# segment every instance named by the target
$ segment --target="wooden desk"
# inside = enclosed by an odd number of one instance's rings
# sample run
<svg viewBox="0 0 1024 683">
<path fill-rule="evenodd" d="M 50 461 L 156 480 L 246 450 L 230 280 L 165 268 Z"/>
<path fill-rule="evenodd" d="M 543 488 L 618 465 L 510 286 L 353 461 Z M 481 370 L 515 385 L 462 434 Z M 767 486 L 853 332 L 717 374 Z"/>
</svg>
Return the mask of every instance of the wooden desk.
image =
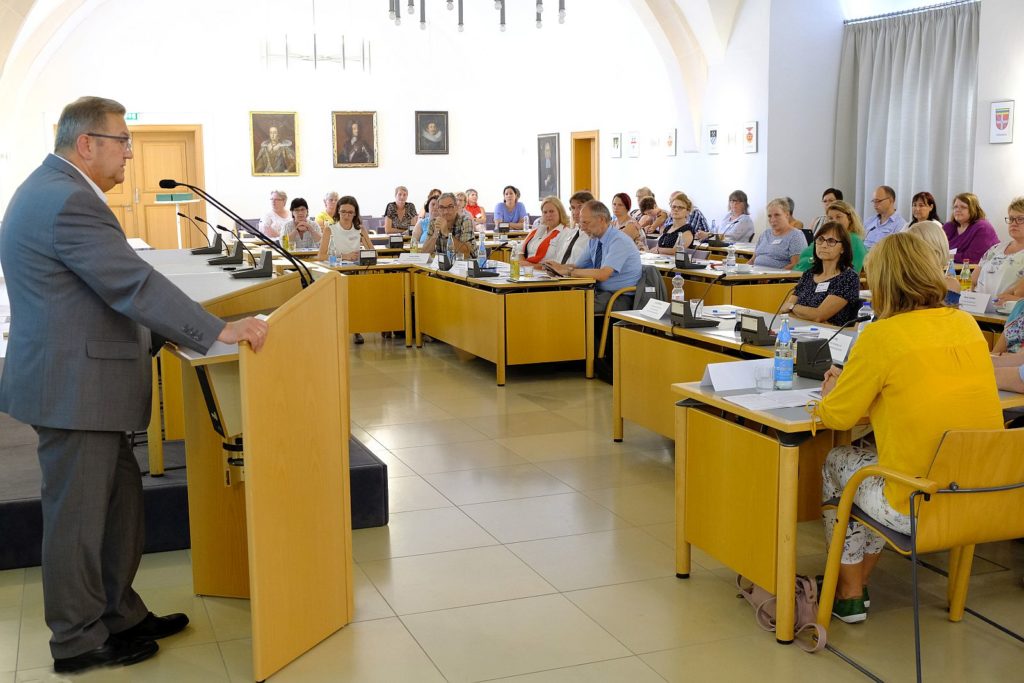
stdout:
<svg viewBox="0 0 1024 683">
<path fill-rule="evenodd" d="M 849 443 L 849 434 L 820 428 L 815 437 L 810 436 L 811 418 L 803 407 L 754 412 L 729 402 L 710 388 L 694 382 L 672 385 L 673 392 L 681 399 L 675 409 L 676 573 L 682 579 L 690 573 L 690 544 L 696 545 L 711 556 L 776 595 L 777 624 L 776 639 L 781 643 L 793 642 L 797 521 L 820 516 L 821 465 L 831 446 Z M 1024 406 L 1024 395 L 999 392 L 1003 409 Z M 795 377 L 794 388 L 812 388 L 821 384 L 816 381 Z"/>
<path fill-rule="evenodd" d="M 773 311 L 777 309 L 787 294 L 795 285 L 802 275 L 800 272 L 767 268 L 755 267 L 752 273 L 731 273 L 708 288 L 710 282 L 721 275 L 721 271 L 710 271 L 706 269 L 672 269 L 682 274 L 687 298 L 703 298 L 708 305 L 728 304 L 740 307 L 764 311 Z"/>
<path fill-rule="evenodd" d="M 623 322 L 613 327 L 613 373 L 612 436 L 615 441 L 623 440 L 623 420 L 627 419 L 671 439 L 675 432 L 674 404 L 677 399 L 671 389 L 673 383 L 699 381 L 707 364 L 762 357 L 772 357 L 774 346 L 756 346 L 742 343 L 738 332 L 734 330 L 736 319 L 723 319 L 718 327 L 690 329 L 672 325 L 670 319 L 654 320 L 635 311 L 612 312 L 612 319 Z M 835 329 L 829 325 L 790 318 L 791 324 L 798 326 L 813 325 L 828 329 Z M 770 319 L 773 314 L 757 311 L 749 311 Z M 774 328 L 781 324 L 777 319 Z"/>
<path fill-rule="evenodd" d="M 593 280 L 586 278 L 532 280 L 513 283 L 502 277 L 479 279 L 426 267 L 417 267 L 414 274 L 416 345 L 422 347 L 422 335 L 426 334 L 496 364 L 496 380 L 499 387 L 505 384 L 507 366 L 584 359 L 586 377 L 593 378 L 594 337 Z"/>
</svg>

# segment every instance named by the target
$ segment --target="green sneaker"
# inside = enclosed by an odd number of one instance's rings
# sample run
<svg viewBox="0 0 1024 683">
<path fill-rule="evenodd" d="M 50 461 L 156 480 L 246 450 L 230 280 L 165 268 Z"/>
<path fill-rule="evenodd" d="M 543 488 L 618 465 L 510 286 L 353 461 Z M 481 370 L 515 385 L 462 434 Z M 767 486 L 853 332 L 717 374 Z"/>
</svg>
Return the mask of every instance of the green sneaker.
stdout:
<svg viewBox="0 0 1024 683">
<path fill-rule="evenodd" d="M 870 599 L 868 589 L 869 588 L 865 585 L 863 589 L 862 599 L 864 604 L 865 609 L 870 608 Z"/>
<path fill-rule="evenodd" d="M 837 599 L 834 603 L 832 614 L 845 623 L 859 623 L 865 621 L 867 616 L 867 612 L 863 598 L 854 598 L 850 599 Z"/>
</svg>

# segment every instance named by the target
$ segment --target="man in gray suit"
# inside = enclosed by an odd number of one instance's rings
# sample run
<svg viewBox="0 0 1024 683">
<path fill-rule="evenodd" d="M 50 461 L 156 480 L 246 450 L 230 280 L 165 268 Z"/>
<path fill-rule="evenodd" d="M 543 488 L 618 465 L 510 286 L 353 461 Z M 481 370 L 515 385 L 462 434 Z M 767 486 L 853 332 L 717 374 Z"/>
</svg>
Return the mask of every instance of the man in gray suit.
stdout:
<svg viewBox="0 0 1024 683">
<path fill-rule="evenodd" d="M 267 323 L 251 318 L 229 323 L 210 315 L 133 252 L 103 194 L 124 180 L 125 161 L 132 157 L 131 139 L 124 118 L 125 108 L 112 100 L 85 96 L 68 105 L 59 118 L 55 149 L 13 195 L 0 230 L 0 262 L 6 277 L 12 315 L 8 353 L 0 383 L 0 410 L 34 427 L 39 437 L 43 512 L 42 573 L 46 621 L 53 634 L 50 643 L 56 672 L 76 672 L 97 666 L 132 664 L 157 652 L 155 640 L 183 630 L 189 621 L 183 613 L 160 618 L 150 613 L 132 585 L 143 547 L 142 477 L 124 432 L 146 429 L 150 413 L 151 371 L 151 333 L 204 353 L 216 339 L 229 343 L 248 341 L 257 351 L 267 335 Z"/>
</svg>

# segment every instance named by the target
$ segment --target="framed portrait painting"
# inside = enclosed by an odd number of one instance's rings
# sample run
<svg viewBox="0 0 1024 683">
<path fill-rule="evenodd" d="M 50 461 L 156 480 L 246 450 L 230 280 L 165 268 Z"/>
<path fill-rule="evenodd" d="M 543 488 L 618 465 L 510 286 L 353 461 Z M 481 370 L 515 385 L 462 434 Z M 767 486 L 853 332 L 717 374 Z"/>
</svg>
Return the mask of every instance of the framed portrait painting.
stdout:
<svg viewBox="0 0 1024 683">
<path fill-rule="evenodd" d="M 610 139 L 611 151 L 610 156 L 613 158 L 622 158 L 622 133 L 617 132 L 610 135 Z"/>
<path fill-rule="evenodd" d="M 253 176 L 279 176 L 298 175 L 299 167 L 297 145 L 297 114 L 293 112 L 250 112 L 251 166 Z"/>
<path fill-rule="evenodd" d="M 540 199 L 551 195 L 559 196 L 560 163 L 559 156 L 559 133 L 538 135 L 538 174 Z"/>
<path fill-rule="evenodd" d="M 415 111 L 415 154 L 449 154 L 449 136 L 448 111 Z"/>
<path fill-rule="evenodd" d="M 333 111 L 332 118 L 333 155 L 335 168 L 378 167 L 378 139 L 376 111 Z"/>
</svg>

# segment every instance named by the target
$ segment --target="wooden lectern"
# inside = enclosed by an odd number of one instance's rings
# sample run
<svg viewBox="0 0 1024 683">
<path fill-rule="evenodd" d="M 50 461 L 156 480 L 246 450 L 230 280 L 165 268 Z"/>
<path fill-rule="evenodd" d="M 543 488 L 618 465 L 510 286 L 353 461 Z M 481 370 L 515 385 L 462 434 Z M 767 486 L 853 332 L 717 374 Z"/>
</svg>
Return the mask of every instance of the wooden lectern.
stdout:
<svg viewBox="0 0 1024 683">
<path fill-rule="evenodd" d="M 351 621 L 353 610 L 351 522 L 348 451 L 349 428 L 346 295 L 344 278 L 331 272 L 281 305 L 267 319 L 269 331 L 265 346 L 255 354 L 247 344 L 236 346 L 217 343 L 205 356 L 179 348 L 175 353 L 182 362 L 188 490 L 194 590 L 199 594 L 251 599 L 253 670 L 256 681 L 264 680 Z M 242 450 L 230 450 L 240 440 Z"/>
</svg>

